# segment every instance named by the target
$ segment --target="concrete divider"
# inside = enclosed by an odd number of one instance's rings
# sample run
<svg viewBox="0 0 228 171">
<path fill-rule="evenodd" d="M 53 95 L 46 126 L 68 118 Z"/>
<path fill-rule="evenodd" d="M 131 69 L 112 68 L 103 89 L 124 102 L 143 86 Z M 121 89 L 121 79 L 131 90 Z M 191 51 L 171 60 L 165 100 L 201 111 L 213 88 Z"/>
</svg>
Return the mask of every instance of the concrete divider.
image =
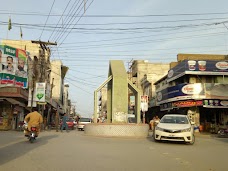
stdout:
<svg viewBox="0 0 228 171">
<path fill-rule="evenodd" d="M 107 124 L 103 123 L 101 124 L 97 123 L 99 124 L 92 123 L 94 124 L 89 124 L 85 125 L 85 134 L 88 135 L 93 136 L 112 137 L 123 137 L 140 138 L 144 138 L 148 136 L 148 132 L 149 128 L 148 124 Z"/>
</svg>

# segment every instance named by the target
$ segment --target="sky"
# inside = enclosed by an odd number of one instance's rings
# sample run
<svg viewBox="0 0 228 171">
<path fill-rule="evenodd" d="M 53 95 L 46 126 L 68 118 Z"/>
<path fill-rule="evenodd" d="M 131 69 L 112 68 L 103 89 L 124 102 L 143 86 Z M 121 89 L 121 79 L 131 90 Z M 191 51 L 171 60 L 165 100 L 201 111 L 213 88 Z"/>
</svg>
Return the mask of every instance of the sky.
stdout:
<svg viewBox="0 0 228 171">
<path fill-rule="evenodd" d="M 94 107 L 94 91 L 107 79 L 108 75 L 109 60 L 123 60 L 127 72 L 132 60 L 145 60 L 156 63 L 168 63 L 176 60 L 177 53 L 216 54 L 228 54 L 228 1 L 224 0 L 215 1 L 209 0 L 193 0 L 189 1 L 177 0 L 89 0 L 41 0 L 37 1 L 25 0 L 8 0 L 1 2 L 0 9 L 0 40 L 7 39 L 20 40 L 20 26 L 23 33 L 23 40 L 38 40 L 56 42 L 58 46 L 52 46 L 52 60 L 62 60 L 63 64 L 70 67 L 64 82 L 70 85 L 69 91 L 71 101 L 76 107 L 76 111 L 83 116 L 92 116 Z M 12 24 L 12 29 L 8 32 L 8 22 L 10 16 Z"/>
</svg>

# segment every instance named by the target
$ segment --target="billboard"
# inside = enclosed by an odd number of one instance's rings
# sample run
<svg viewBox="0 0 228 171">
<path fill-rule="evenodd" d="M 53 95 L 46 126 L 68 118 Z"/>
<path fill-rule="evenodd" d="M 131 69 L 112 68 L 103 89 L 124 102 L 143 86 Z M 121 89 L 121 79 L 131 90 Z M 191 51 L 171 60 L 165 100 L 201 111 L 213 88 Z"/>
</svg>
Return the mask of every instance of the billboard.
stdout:
<svg viewBox="0 0 228 171">
<path fill-rule="evenodd" d="M 198 60 L 200 61 L 194 60 L 185 60 L 181 62 L 176 66 L 170 70 L 169 71 L 167 77 L 168 77 L 167 80 L 169 82 L 174 80 L 186 74 L 206 75 L 219 75 L 217 74 L 224 75 L 228 75 L 228 61 L 220 61 Z"/>
<path fill-rule="evenodd" d="M 228 100 L 224 100 L 214 99 L 207 99 L 203 100 L 203 107 L 210 108 L 228 108 Z"/>
<path fill-rule="evenodd" d="M 157 93 L 157 104 L 159 105 L 165 103 L 176 101 L 186 100 L 191 99 L 196 99 L 194 100 L 201 99 L 228 99 L 228 84 L 214 83 L 207 83 L 201 84 L 203 83 L 198 83 L 190 84 L 184 83 L 175 86 L 169 87 L 158 92 Z"/>
<path fill-rule="evenodd" d="M 28 84 L 28 76 L 27 72 L 28 68 L 27 63 L 27 55 L 26 51 L 19 49 L 14 48 L 9 46 L 4 45 L 0 45 L 0 87 L 13 86 L 17 86 L 25 88 L 27 88 Z"/>
<path fill-rule="evenodd" d="M 147 95 L 143 95 L 142 97 L 141 95 L 141 102 L 140 107 L 142 112 L 148 111 L 148 96 Z"/>
<path fill-rule="evenodd" d="M 169 102 L 174 101 L 190 99 L 200 99 L 205 98 L 204 87 L 204 85 L 200 83 L 190 84 L 185 83 L 170 87 L 169 87 L 158 92 L 157 93 L 157 102 L 158 106 L 160 104 Z"/>
<path fill-rule="evenodd" d="M 45 88 L 45 83 L 36 83 L 36 88 L 35 97 L 37 102 L 43 102 L 44 104 L 45 100 L 45 90 L 46 86 Z"/>
</svg>

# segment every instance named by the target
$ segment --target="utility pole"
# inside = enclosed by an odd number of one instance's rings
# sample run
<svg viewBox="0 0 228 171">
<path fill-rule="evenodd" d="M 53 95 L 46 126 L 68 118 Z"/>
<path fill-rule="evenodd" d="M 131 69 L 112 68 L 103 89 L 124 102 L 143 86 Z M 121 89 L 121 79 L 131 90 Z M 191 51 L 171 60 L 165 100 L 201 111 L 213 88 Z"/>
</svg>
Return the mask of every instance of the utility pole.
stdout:
<svg viewBox="0 0 228 171">
<path fill-rule="evenodd" d="M 35 81 L 35 60 L 33 60 L 33 64 L 32 65 L 33 69 L 32 78 L 32 83 L 31 96 L 31 103 L 30 112 L 32 112 L 33 108 L 33 101 L 34 95 Z"/>
<path fill-rule="evenodd" d="M 57 45 L 57 43 L 50 42 L 38 41 L 32 40 L 31 42 L 35 44 L 39 44 L 42 50 L 43 51 L 39 50 L 40 71 L 40 75 L 39 82 L 45 82 L 46 80 L 45 81 L 46 77 L 46 73 L 45 70 L 47 69 L 46 66 L 46 62 L 47 64 L 45 56 L 45 51 L 48 51 L 47 45 Z M 44 118 L 44 105 L 46 104 L 39 104 L 39 112 L 41 112 L 41 113 Z M 41 107 L 43 108 L 41 109 L 42 111 L 40 111 L 40 106 Z"/>
<path fill-rule="evenodd" d="M 50 102 L 52 102 L 52 92 L 54 85 L 54 78 L 53 79 L 52 77 L 51 88 L 50 92 L 51 90 L 50 95 Z M 49 107 L 47 119 L 47 123 L 49 126 L 50 122 L 49 124 L 50 120 L 51 106 L 51 104 Z"/>
</svg>

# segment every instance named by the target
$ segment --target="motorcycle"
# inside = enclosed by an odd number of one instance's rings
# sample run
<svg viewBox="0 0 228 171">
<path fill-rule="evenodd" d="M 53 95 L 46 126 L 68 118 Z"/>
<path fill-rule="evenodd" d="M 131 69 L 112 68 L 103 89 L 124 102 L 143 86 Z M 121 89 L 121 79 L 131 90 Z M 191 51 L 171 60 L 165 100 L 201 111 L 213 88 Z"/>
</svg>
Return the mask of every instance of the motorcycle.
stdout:
<svg viewBox="0 0 228 171">
<path fill-rule="evenodd" d="M 31 126 L 31 132 L 30 130 L 28 135 L 29 136 L 27 136 L 31 144 L 32 143 L 36 140 L 36 135 L 38 130 L 36 129 L 39 129 L 35 126 Z M 28 132 L 28 125 L 26 122 L 24 125 L 24 130 L 27 130 Z"/>
<path fill-rule="evenodd" d="M 223 138 L 227 137 L 228 139 L 228 128 L 221 128 L 223 129 L 219 129 L 218 133 L 218 137 L 222 137 L 220 138 L 225 137 Z"/>
</svg>

